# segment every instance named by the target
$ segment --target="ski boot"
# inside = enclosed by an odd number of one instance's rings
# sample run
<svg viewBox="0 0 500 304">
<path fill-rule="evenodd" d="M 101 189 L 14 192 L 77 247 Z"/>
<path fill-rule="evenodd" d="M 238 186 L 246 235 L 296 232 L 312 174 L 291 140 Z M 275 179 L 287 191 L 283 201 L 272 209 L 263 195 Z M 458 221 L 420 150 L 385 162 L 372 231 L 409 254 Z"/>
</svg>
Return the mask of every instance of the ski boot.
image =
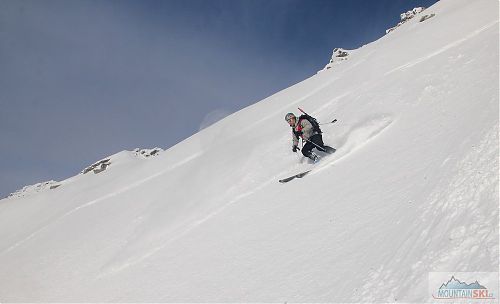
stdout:
<svg viewBox="0 0 500 304">
<path fill-rule="evenodd" d="M 317 163 L 320 159 L 320 157 L 314 153 L 312 151 L 308 157 L 314 162 L 312 163 Z"/>
</svg>

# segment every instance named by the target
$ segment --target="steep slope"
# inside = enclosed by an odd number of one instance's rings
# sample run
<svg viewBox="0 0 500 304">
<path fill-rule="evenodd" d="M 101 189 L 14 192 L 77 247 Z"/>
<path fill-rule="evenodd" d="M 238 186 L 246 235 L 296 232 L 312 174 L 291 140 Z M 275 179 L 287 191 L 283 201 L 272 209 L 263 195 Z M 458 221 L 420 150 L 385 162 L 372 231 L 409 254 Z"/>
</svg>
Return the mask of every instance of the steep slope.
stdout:
<svg viewBox="0 0 500 304">
<path fill-rule="evenodd" d="M 351 52 L 348 60 L 224 119 L 147 161 L 125 161 L 98 174 L 77 176 L 61 183 L 60 187 L 31 196 L 0 200 L 0 274 L 0 301 L 371 301 L 424 301 L 430 298 L 427 286 L 428 273 L 443 271 L 498 271 L 498 4 L 494 1 L 443 0 L 425 11 L 436 15 L 422 23 L 415 17 L 377 41 Z M 280 185 L 276 180 L 311 166 L 290 150 L 290 131 L 283 119 L 285 113 L 295 110 L 299 105 L 322 121 L 339 118 L 339 123 L 324 126 L 324 141 L 337 148 L 337 153 L 321 162 L 319 168 L 303 179 Z"/>
</svg>

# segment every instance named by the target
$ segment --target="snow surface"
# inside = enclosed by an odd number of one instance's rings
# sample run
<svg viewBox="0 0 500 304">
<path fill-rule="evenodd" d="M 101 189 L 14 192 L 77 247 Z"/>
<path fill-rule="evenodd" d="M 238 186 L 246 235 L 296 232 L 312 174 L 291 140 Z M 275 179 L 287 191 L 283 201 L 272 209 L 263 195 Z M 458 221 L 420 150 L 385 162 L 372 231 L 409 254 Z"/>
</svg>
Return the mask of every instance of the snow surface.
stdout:
<svg viewBox="0 0 500 304">
<path fill-rule="evenodd" d="M 82 301 L 281 302 L 417 302 L 431 300 L 427 284 L 428 272 L 498 272 L 498 142 L 499 64 L 498 1 L 442 0 L 425 11 L 436 16 L 420 24 L 415 17 L 386 36 L 353 52 L 347 61 L 227 117 L 147 161 L 133 161 L 121 151 L 122 160 L 99 174 L 80 174 L 65 181 L 58 188 L 23 197 L 10 197 L 0 202 L 0 301 Z M 324 122 L 337 117 L 338 123 L 323 126 L 325 142 L 337 148 L 337 153 L 319 163 L 318 169 L 301 179 L 282 185 L 277 180 L 312 166 L 291 150 L 290 131 L 283 118 L 285 113 L 296 110 L 297 105 Z"/>
</svg>

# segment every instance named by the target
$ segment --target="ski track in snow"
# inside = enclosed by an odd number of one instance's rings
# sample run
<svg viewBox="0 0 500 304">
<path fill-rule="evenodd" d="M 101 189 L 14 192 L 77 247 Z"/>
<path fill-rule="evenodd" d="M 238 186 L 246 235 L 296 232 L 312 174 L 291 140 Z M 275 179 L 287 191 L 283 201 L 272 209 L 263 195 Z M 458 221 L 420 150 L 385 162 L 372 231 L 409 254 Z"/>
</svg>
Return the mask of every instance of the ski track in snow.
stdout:
<svg viewBox="0 0 500 304">
<path fill-rule="evenodd" d="M 344 142 L 339 149 L 341 153 L 337 155 L 335 162 L 336 162 L 356 151 L 368 143 L 394 122 L 394 119 L 391 114 L 373 115 L 366 119 L 362 123 L 355 125 L 344 140 Z M 311 175 L 320 172 L 334 163 L 328 162 L 311 172 Z"/>
<path fill-rule="evenodd" d="M 229 202 L 210 212 L 205 216 L 177 229 L 173 236 L 165 240 L 162 244 L 151 249 L 146 253 L 137 257 L 130 257 L 118 265 L 114 266 L 104 266 L 102 273 L 97 277 L 100 278 L 115 274 L 146 260 L 168 246 L 172 243 L 188 234 L 209 220 L 220 214 L 243 198 L 248 196 L 272 184 L 283 187 L 283 185 L 277 183 L 277 175 L 274 175 L 256 187 L 233 198 Z M 352 127 L 345 137 L 340 147 L 330 160 L 318 167 L 312 166 L 309 168 L 315 170 L 309 174 L 317 173 L 332 165 L 360 148 L 370 141 L 390 125 L 393 121 L 392 115 L 386 114 L 382 114 L 369 117 Z"/>
<path fill-rule="evenodd" d="M 398 71 L 403 71 L 429 59 L 438 55 L 452 48 L 456 47 L 470 39 L 476 36 L 482 32 L 499 23 L 498 19 L 495 21 L 490 23 L 480 28 L 468 35 L 463 38 L 449 44 L 441 48 L 436 51 L 405 64 L 397 67 L 385 73 L 384 76 L 391 74 Z"/>
<path fill-rule="evenodd" d="M 180 227 L 174 231 L 173 236 L 164 241 L 162 244 L 151 249 L 146 253 L 137 257 L 128 258 L 126 261 L 116 266 L 107 266 L 103 267 L 102 272 L 95 278 L 100 279 L 118 273 L 142 262 L 151 257 L 177 240 L 183 237 L 203 224 L 221 213 L 229 207 L 233 205 L 243 198 L 248 196 L 272 183 L 276 179 L 270 179 L 253 189 L 237 196 L 225 204 L 201 218 L 193 221 L 185 227 Z M 181 230 L 180 233 L 176 231 Z"/>
<path fill-rule="evenodd" d="M 319 172 L 362 146 L 362 144 L 379 133 L 392 122 L 390 115 L 378 115 L 366 119 L 362 122 L 352 128 L 335 154 L 332 160 L 317 168 L 311 174 Z M 174 165 L 153 175 L 147 177 L 119 190 L 87 202 L 65 213 L 54 220 L 38 229 L 28 236 L 20 241 L 12 245 L 0 253 L 2 255 L 11 251 L 35 237 L 53 225 L 59 222 L 69 216 L 81 210 L 122 194 L 151 180 L 157 178 L 174 169 L 200 156 L 202 153 L 197 153 Z M 150 257 L 170 244 L 190 232 L 217 215 L 241 199 L 275 182 L 278 175 L 273 176 L 255 188 L 236 197 L 227 203 L 200 219 L 193 222 L 181 232 L 169 239 L 161 245 L 151 250 L 143 256 L 132 259 L 121 265 L 116 267 L 112 267 L 111 270 L 105 272 L 102 276 L 121 271 L 142 261 Z M 332 100 L 329 104 L 350 93 L 348 92 Z M 330 81 L 328 84 L 320 87 L 315 92 L 322 90 L 330 84 Z"/>
<path fill-rule="evenodd" d="M 108 194 L 87 202 L 63 214 L 55 219 L 49 223 L 36 230 L 32 233 L 23 239 L 10 246 L 6 249 L 1 252 L 0 251 L 0 255 L 2 255 L 9 252 L 30 240 L 47 229 L 48 228 L 56 223 L 77 212 L 82 209 L 92 206 L 108 199 L 119 195 L 124 193 L 145 183 L 151 180 L 159 177 L 174 169 L 187 163 L 199 157 L 203 153 L 199 152 L 190 156 L 179 162 L 172 165 L 166 169 L 154 174 L 149 176 L 130 185 L 122 188 L 117 191 Z"/>
</svg>

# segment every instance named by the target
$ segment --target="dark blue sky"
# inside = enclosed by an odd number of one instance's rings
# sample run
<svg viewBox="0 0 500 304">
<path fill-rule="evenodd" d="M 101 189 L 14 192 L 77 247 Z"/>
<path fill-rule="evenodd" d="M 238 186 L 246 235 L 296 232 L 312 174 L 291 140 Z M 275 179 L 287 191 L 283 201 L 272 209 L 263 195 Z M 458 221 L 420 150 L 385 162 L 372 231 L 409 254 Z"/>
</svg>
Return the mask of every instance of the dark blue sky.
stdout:
<svg viewBox="0 0 500 304">
<path fill-rule="evenodd" d="M 74 175 L 96 160 L 125 149 L 160 146 L 168 148 L 198 131 L 202 125 L 247 106 L 313 75 L 328 62 L 334 47 L 353 49 L 378 39 L 399 21 L 399 14 L 415 7 L 432 5 L 437 0 L 384 0 L 374 1 L 348 0 L 136 0 L 83 1 L 77 0 L 0 0 L 0 198 L 25 185 L 52 179 L 60 180 Z"/>
</svg>

